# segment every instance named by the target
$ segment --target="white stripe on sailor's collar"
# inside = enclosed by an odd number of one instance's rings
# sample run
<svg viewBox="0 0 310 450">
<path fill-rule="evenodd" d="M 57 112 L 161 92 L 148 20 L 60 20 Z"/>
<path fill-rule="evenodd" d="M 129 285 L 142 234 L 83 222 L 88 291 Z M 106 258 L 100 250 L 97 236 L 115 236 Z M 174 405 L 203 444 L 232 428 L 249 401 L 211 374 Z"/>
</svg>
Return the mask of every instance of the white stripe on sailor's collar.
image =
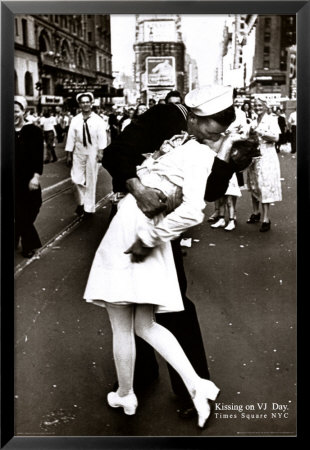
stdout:
<svg viewBox="0 0 310 450">
<path fill-rule="evenodd" d="M 188 111 L 186 107 L 181 104 L 176 103 L 175 106 L 177 106 L 182 113 L 185 119 L 186 121 L 188 117 Z"/>
</svg>

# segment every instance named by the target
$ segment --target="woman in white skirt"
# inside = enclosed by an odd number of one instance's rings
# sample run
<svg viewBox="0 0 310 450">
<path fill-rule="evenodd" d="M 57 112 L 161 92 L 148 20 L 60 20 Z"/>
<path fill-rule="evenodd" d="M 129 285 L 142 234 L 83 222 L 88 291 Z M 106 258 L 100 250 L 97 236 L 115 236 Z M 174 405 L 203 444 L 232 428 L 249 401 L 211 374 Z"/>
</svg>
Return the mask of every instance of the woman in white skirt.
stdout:
<svg viewBox="0 0 310 450">
<path fill-rule="evenodd" d="M 106 308 L 109 316 L 113 333 L 113 351 L 119 387 L 117 392 L 110 392 L 107 398 L 108 404 L 112 407 L 123 407 L 125 414 L 135 414 L 138 402 L 133 390 L 133 382 L 135 359 L 135 334 L 142 338 L 148 343 L 178 372 L 190 394 L 198 414 L 198 426 L 203 427 L 210 414 L 210 406 L 208 400 L 216 400 L 219 390 L 212 381 L 200 378 L 190 363 L 179 343 L 170 331 L 155 322 L 154 313 L 160 313 L 180 311 L 184 309 L 175 267 L 170 241 L 178 237 L 186 230 L 202 222 L 204 218 L 203 212 L 205 205 L 204 197 L 207 179 L 211 171 L 216 153 L 201 141 L 209 136 L 214 141 L 218 140 L 236 116 L 232 107 L 232 91 L 222 88 L 223 94 L 219 101 L 212 90 L 210 96 L 211 105 L 204 103 L 204 112 L 216 109 L 200 118 L 190 111 L 188 119 L 188 133 L 173 137 L 170 141 L 164 143 L 159 151 L 148 157 L 137 169 L 137 175 L 143 185 L 161 191 L 166 198 L 167 209 L 161 214 L 152 219 L 146 217 L 138 207 L 135 198 L 129 193 L 118 203 L 118 210 L 97 250 L 92 266 L 84 295 L 86 301 Z M 231 137 L 227 137 L 223 142 L 222 151 L 230 150 L 232 145 Z"/>
<path fill-rule="evenodd" d="M 187 229 L 203 222 L 205 204 L 204 197 L 206 181 L 211 171 L 215 154 L 210 148 L 185 135 L 180 139 L 187 142 L 158 157 L 158 154 L 150 157 L 138 168 L 137 174 L 143 185 L 161 190 L 167 198 L 168 211 L 149 220 L 138 207 L 135 198 L 129 193 L 119 202 L 118 210 L 98 248 L 92 266 L 84 295 L 86 301 L 107 308 L 113 332 L 113 349 L 119 385 L 118 391 L 109 393 L 107 400 L 111 407 L 123 407 L 125 414 L 134 414 L 137 406 L 137 399 L 133 391 L 133 379 L 135 359 L 135 348 L 134 333 L 146 340 L 181 376 L 192 398 L 199 417 L 199 426 L 203 427 L 210 413 L 208 399 L 215 400 L 219 390 L 212 381 L 202 379 L 197 375 L 175 337 L 165 328 L 155 322 L 153 314 L 184 310 L 170 242 Z M 132 255 L 133 243 L 142 242 L 147 254 L 146 258 Z"/>
<path fill-rule="evenodd" d="M 225 227 L 224 229 L 227 231 L 231 231 L 235 229 L 236 213 L 236 206 L 237 198 L 241 196 L 241 192 L 239 187 L 237 177 L 234 173 L 229 182 L 229 184 L 224 196 L 219 199 L 215 201 L 215 208 L 218 212 L 217 221 L 210 226 L 213 228 L 220 228 Z M 227 209 L 228 215 L 228 222 L 226 225 L 225 216 L 225 209 Z"/>
<path fill-rule="evenodd" d="M 282 200 L 282 194 L 280 176 L 280 166 L 278 157 L 274 143 L 278 141 L 281 131 L 278 124 L 277 117 L 267 113 L 267 105 L 265 101 L 257 97 L 253 106 L 258 117 L 252 121 L 251 126 L 252 130 L 257 134 L 259 141 L 261 157 L 255 158 L 247 171 L 247 182 L 248 188 L 251 193 L 253 211 L 246 223 L 251 224 L 259 222 L 261 215 L 259 209 L 259 205 L 261 202 L 263 216 L 260 231 L 265 232 L 270 230 L 271 224 L 269 213 L 271 203 Z"/>
</svg>

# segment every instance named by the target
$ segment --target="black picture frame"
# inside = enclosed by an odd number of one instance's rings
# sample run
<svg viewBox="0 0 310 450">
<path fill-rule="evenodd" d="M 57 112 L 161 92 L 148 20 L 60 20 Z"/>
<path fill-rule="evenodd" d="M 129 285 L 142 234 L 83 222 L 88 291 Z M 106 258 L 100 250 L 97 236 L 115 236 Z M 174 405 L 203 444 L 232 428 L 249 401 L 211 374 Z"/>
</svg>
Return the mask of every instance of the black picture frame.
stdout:
<svg viewBox="0 0 310 450">
<path fill-rule="evenodd" d="M 14 437 L 14 307 L 13 303 L 14 289 L 13 214 L 13 194 L 8 187 L 12 186 L 13 174 L 12 167 L 13 159 L 11 152 L 4 152 L 3 149 L 13 148 L 13 104 L 12 99 L 14 95 L 14 14 L 72 13 L 73 12 L 95 14 L 134 14 L 138 13 L 219 14 L 231 13 L 284 14 L 297 14 L 297 70 L 298 84 L 297 99 L 299 124 L 297 145 L 299 149 L 307 149 L 310 141 L 309 131 L 310 79 L 310 52 L 309 48 L 310 38 L 310 1 L 178 1 L 168 0 L 164 2 L 142 1 L 40 1 L 1 1 L 1 173 L 1 191 L 6 194 L 1 196 L 1 362 L 1 448 L 10 449 L 59 449 L 63 450 L 76 449 L 137 449 L 204 448 L 211 443 L 205 441 L 206 437 L 154 437 L 150 438 L 100 437 Z M 310 151 L 301 151 L 298 155 L 298 204 L 308 209 L 309 199 L 309 165 Z M 298 235 L 303 237 L 303 241 L 298 243 L 299 260 L 308 249 L 307 224 L 303 212 L 298 209 Z M 304 278 L 306 266 L 302 265 L 298 271 L 298 286 Z M 301 437 L 301 431 L 296 436 Z"/>
</svg>

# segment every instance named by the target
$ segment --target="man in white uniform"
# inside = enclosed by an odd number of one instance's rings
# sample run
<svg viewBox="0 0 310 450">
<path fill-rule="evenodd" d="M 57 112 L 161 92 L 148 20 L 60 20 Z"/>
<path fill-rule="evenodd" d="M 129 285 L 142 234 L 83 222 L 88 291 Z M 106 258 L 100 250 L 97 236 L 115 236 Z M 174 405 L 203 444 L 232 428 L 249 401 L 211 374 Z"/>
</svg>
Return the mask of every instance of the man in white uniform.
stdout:
<svg viewBox="0 0 310 450">
<path fill-rule="evenodd" d="M 67 153 L 67 164 L 72 165 L 71 174 L 72 181 L 77 187 L 78 205 L 75 212 L 79 215 L 87 216 L 95 212 L 95 203 L 98 168 L 103 156 L 103 150 L 107 145 L 107 140 L 104 122 L 100 116 L 96 114 L 91 110 L 94 99 L 93 93 L 88 92 L 77 94 L 76 99 L 82 111 L 73 118 L 69 127 L 68 135 L 65 150 Z"/>
</svg>

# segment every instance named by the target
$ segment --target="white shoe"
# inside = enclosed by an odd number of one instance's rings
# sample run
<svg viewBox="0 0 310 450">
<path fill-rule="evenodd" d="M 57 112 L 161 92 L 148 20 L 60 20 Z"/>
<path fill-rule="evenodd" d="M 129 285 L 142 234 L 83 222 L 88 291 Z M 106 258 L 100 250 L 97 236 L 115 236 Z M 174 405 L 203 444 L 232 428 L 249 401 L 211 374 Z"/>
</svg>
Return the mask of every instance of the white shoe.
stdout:
<svg viewBox="0 0 310 450">
<path fill-rule="evenodd" d="M 217 222 L 211 225 L 212 229 L 213 228 L 225 227 L 226 223 L 224 218 L 220 218 Z"/>
<path fill-rule="evenodd" d="M 193 402 L 198 414 L 198 426 L 203 428 L 205 424 L 211 413 L 211 409 L 209 404 L 208 399 L 215 401 L 220 391 L 220 390 L 213 382 L 209 380 L 201 379 L 199 383 L 194 390 L 194 394 L 192 398 Z"/>
<path fill-rule="evenodd" d="M 234 220 L 230 220 L 228 223 L 228 224 L 225 228 L 226 231 L 231 231 L 235 229 L 235 222 Z"/>
<path fill-rule="evenodd" d="M 117 392 L 110 392 L 107 396 L 107 401 L 110 406 L 114 408 L 121 407 L 124 409 L 124 413 L 127 415 L 133 415 L 135 414 L 138 403 L 136 395 L 133 392 L 123 397 L 120 397 Z"/>
</svg>

